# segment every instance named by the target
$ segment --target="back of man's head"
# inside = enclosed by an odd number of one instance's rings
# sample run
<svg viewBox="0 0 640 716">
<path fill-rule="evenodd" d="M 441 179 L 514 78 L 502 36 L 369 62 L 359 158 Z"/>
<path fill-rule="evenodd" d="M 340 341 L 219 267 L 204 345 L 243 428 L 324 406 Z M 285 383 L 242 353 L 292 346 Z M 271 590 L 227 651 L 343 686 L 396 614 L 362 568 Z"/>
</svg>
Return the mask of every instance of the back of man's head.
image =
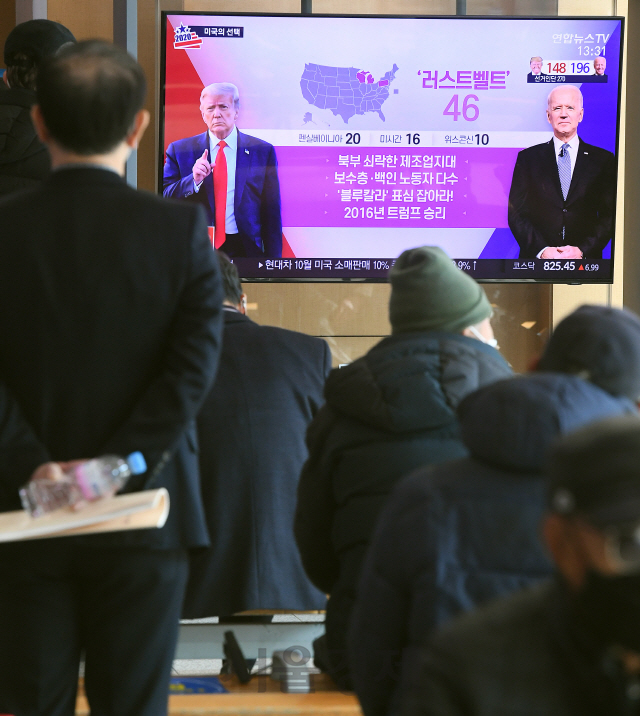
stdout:
<svg viewBox="0 0 640 716">
<path fill-rule="evenodd" d="M 37 19 L 18 24 L 10 33 L 6 40 L 4 50 L 4 59 L 9 87 L 36 90 L 36 80 L 39 66 L 43 59 L 55 54 L 68 43 L 75 43 L 75 38 L 69 30 L 59 23 L 43 19 Z"/>
<path fill-rule="evenodd" d="M 640 318 L 631 311 L 593 305 L 583 305 L 560 322 L 554 331 L 537 366 L 538 370 L 576 374 L 600 387 L 613 395 L 625 396 L 634 401 L 640 400 Z"/>
<path fill-rule="evenodd" d="M 492 309 L 484 291 L 475 280 L 458 269 L 442 249 L 430 245 L 404 251 L 398 258 L 389 273 L 389 279 L 392 287 L 389 308 L 389 315 L 393 334 L 420 331 L 441 331 L 459 333 L 470 326 L 478 324 L 492 315 Z"/>
<path fill-rule="evenodd" d="M 241 302 L 243 293 L 242 287 L 236 266 L 232 263 L 224 252 L 220 251 L 216 251 L 221 271 L 224 294 L 224 300 L 234 306 L 238 306 Z"/>
<path fill-rule="evenodd" d="M 103 41 L 89 40 L 64 48 L 60 53 L 43 61 L 39 70 L 37 84 L 37 101 L 45 124 L 52 138 L 62 149 L 84 156 L 107 154 L 116 148 L 132 130 L 136 114 L 142 109 L 146 91 L 146 82 L 142 68 L 129 54 L 119 47 Z"/>
</svg>

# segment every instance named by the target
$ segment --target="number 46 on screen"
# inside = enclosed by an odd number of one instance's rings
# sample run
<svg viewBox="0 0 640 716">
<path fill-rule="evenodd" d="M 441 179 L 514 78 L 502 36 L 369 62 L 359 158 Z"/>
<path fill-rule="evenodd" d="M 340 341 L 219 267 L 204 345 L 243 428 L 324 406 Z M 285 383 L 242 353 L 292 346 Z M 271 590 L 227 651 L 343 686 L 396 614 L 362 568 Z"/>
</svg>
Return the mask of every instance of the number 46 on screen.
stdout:
<svg viewBox="0 0 640 716">
<path fill-rule="evenodd" d="M 462 109 L 460 110 L 459 96 L 457 94 L 452 96 L 443 113 L 443 115 L 448 115 L 453 117 L 454 121 L 458 121 L 461 114 L 462 114 L 464 120 L 471 122 L 476 120 L 479 115 L 479 106 L 472 101 L 478 102 L 479 98 L 475 95 L 471 94 L 464 97 L 462 103 Z"/>
</svg>

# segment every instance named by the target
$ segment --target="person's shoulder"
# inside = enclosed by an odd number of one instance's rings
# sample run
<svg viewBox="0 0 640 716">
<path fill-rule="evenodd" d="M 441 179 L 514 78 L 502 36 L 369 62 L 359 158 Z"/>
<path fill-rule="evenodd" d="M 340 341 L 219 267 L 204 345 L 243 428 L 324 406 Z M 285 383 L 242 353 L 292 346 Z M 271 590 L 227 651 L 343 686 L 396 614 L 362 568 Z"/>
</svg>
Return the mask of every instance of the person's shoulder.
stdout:
<svg viewBox="0 0 640 716">
<path fill-rule="evenodd" d="M 35 91 L 23 88 L 5 88 L 7 89 L 0 94 L 0 105 L 23 109 L 28 111 L 36 102 L 36 95 Z"/>
<path fill-rule="evenodd" d="M 256 327 L 276 343 L 285 344 L 289 346 L 294 346 L 301 350 L 304 350 L 310 353 L 323 353 L 327 344 L 324 339 L 308 335 L 300 332 L 273 326 L 260 326 L 252 322 Z"/>
<path fill-rule="evenodd" d="M 172 147 L 174 151 L 188 150 L 192 149 L 196 146 L 199 146 L 205 139 L 206 135 L 206 131 L 189 137 L 176 140 L 170 143 L 168 148 Z"/>
<path fill-rule="evenodd" d="M 194 225 L 200 217 L 207 223 L 200 205 L 173 198 L 167 198 L 143 189 L 135 189 L 123 183 L 123 197 L 127 197 L 128 202 L 140 212 L 154 216 L 154 223 L 160 223 L 170 220 L 172 228 L 176 225 Z"/>
<path fill-rule="evenodd" d="M 17 222 L 18 226 L 23 224 L 32 214 L 32 210 L 38 207 L 41 203 L 40 196 L 42 189 L 42 185 L 18 190 L 5 196 L 0 196 L 0 214 L 2 218 L 3 227 L 6 231 L 12 225 Z"/>
<path fill-rule="evenodd" d="M 497 369 L 506 377 L 512 373 L 507 362 L 497 349 L 478 340 L 458 333 L 440 332 L 434 332 L 433 336 L 438 342 L 439 353 L 449 361 L 457 359 L 467 364 L 470 360 L 482 367 Z"/>
<path fill-rule="evenodd" d="M 239 146 L 246 147 L 252 147 L 259 148 L 267 150 L 273 149 L 273 145 L 265 141 L 251 135 L 245 133 L 238 130 L 238 142 Z"/>
<path fill-rule="evenodd" d="M 549 140 L 549 141 L 528 147 L 522 150 L 518 154 L 518 158 L 522 160 L 534 160 L 549 152 L 553 144 L 553 139 Z"/>
<path fill-rule="evenodd" d="M 399 482 L 394 491 L 396 502 L 405 505 L 407 509 L 422 509 L 420 502 L 431 499 L 443 486 L 448 488 L 459 479 L 466 479 L 470 465 L 472 474 L 477 466 L 473 465 L 471 459 L 467 457 L 445 462 L 440 465 L 432 465 L 420 468 L 410 473 Z"/>
<path fill-rule="evenodd" d="M 544 626 L 548 621 L 558 588 L 555 580 L 550 579 L 511 595 L 493 600 L 475 610 L 461 615 L 441 628 L 430 640 L 429 647 L 439 652 L 449 652 L 464 658 L 475 659 L 479 652 L 483 653 L 513 650 L 514 657 L 519 649 L 525 649 L 538 639 L 539 635 L 546 632 Z"/>
<path fill-rule="evenodd" d="M 580 138 L 579 151 L 585 153 L 594 158 L 604 161 L 611 161 L 615 159 L 615 155 L 611 151 L 586 142 Z"/>
</svg>

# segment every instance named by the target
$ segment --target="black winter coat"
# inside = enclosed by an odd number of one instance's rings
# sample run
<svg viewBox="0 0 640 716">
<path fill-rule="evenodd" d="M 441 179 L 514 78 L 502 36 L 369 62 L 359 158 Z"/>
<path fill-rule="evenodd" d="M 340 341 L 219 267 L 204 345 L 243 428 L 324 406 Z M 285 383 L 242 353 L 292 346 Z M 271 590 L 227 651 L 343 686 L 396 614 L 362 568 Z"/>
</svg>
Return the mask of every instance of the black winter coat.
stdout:
<svg viewBox="0 0 640 716">
<path fill-rule="evenodd" d="M 213 386 L 198 416 L 201 488 L 211 546 L 191 555 L 189 580 L 182 614 L 187 618 L 227 616 L 239 611 L 266 609 L 316 610 L 324 607 L 324 595 L 311 584 L 304 571 L 292 534 L 296 490 L 301 468 L 307 456 L 304 439 L 307 427 L 323 402 L 323 387 L 331 366 L 331 353 L 325 340 L 280 328 L 259 325 L 237 311 L 225 307 L 225 323 L 219 369 Z"/>
<path fill-rule="evenodd" d="M 326 634 L 330 672 L 343 688 L 351 686 L 346 661 L 345 640 L 361 565 L 378 516 L 392 488 L 400 478 L 418 467 L 464 456 L 467 452 L 461 442 L 455 409 L 464 397 L 478 388 L 511 374 L 509 366 L 496 350 L 474 339 L 453 333 L 423 332 L 395 335 L 384 339 L 364 356 L 347 367 L 332 371 L 325 388 L 326 403 L 310 426 L 307 437 L 309 456 L 299 483 L 295 533 L 305 569 L 316 586 L 330 595 L 327 605 Z"/>
<path fill-rule="evenodd" d="M 350 661 L 355 688 L 366 716 L 380 716 L 398 711 L 398 699 L 417 679 L 415 672 L 417 650 L 434 628 L 490 599 L 509 593 L 550 575 L 553 569 L 540 540 L 539 530 L 545 503 L 541 472 L 547 448 L 557 436 L 594 420 L 636 410 L 627 398 L 616 398 L 575 376 L 543 373 L 501 381 L 468 397 L 459 408 L 462 435 L 471 457 L 414 473 L 397 486 L 380 517 L 363 570 L 349 635 Z"/>
<path fill-rule="evenodd" d="M 37 137 L 30 116 L 30 110 L 36 99 L 35 92 L 21 88 L 10 88 L 0 93 L 0 197 L 21 189 L 34 186 L 42 181 L 50 172 L 50 160 L 48 151 Z"/>
<path fill-rule="evenodd" d="M 436 634 L 419 658 L 419 678 L 414 688 L 402 694 L 402 716 L 635 716 L 638 712 L 638 677 L 626 672 L 615 650 L 606 649 L 575 619 L 570 591 L 560 579 L 555 579 L 493 602 L 452 622 Z"/>
</svg>

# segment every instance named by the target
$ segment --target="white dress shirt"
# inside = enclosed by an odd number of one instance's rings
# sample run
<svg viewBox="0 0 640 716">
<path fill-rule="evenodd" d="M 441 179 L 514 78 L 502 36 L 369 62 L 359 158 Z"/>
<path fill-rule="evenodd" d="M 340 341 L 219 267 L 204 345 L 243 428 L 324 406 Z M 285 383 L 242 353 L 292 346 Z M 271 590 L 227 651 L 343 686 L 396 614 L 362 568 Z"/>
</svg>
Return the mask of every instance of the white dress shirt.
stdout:
<svg viewBox="0 0 640 716">
<path fill-rule="evenodd" d="M 227 195 L 226 208 L 225 233 L 230 234 L 237 234 L 238 230 L 235 218 L 234 209 L 236 165 L 238 138 L 237 128 L 234 126 L 232 132 L 223 140 L 228 145 L 224 147 L 224 152 L 227 164 Z M 210 164 L 214 165 L 219 149 L 218 145 L 221 140 L 216 137 L 210 130 L 209 137 L 210 147 L 209 152 Z M 202 182 L 194 187 L 196 192 L 200 190 Z"/>
</svg>

